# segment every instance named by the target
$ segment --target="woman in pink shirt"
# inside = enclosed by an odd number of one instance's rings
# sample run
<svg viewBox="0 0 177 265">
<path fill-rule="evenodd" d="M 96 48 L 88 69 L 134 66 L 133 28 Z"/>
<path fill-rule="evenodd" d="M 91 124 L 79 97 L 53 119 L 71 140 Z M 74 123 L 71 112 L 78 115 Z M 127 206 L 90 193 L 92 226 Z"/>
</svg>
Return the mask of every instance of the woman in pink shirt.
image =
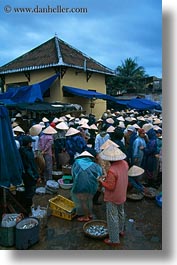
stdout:
<svg viewBox="0 0 177 265">
<path fill-rule="evenodd" d="M 114 145 L 110 145 L 109 147 L 105 149 L 100 153 L 100 157 L 104 160 L 109 161 L 111 165 L 107 173 L 106 178 L 102 177 L 99 180 L 102 185 L 105 189 L 104 196 L 104 200 L 106 203 L 106 208 L 107 222 L 109 237 L 104 240 L 105 243 L 114 246 L 120 245 L 120 240 L 119 235 L 123 236 L 124 234 L 125 217 L 124 208 L 124 204 L 126 200 L 126 196 L 128 183 L 128 171 L 129 167 L 127 162 L 125 161 L 126 155 L 118 148 Z"/>
<path fill-rule="evenodd" d="M 39 139 L 39 150 L 40 150 L 42 155 L 44 156 L 45 162 L 44 177 L 44 181 L 51 180 L 52 178 L 52 173 L 53 165 L 52 154 L 53 138 L 53 134 L 56 134 L 57 132 L 55 129 L 50 126 L 47 127 L 47 128 L 42 131 L 42 134 Z"/>
</svg>

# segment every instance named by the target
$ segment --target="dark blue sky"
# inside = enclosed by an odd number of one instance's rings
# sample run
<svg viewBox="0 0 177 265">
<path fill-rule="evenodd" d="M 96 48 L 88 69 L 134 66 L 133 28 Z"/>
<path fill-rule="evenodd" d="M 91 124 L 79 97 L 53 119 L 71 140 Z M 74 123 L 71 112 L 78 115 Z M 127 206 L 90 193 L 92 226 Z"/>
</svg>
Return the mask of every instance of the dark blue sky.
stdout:
<svg viewBox="0 0 177 265">
<path fill-rule="evenodd" d="M 27 1 L 21 0 L 2 0 L 0 3 L 0 30 L 2 38 L 0 44 L 0 67 L 10 61 L 36 47 L 54 36 L 56 32 L 58 37 L 111 69 L 115 70 L 118 65 L 121 65 L 124 60 L 130 57 L 137 60 L 138 65 L 143 66 L 148 75 L 162 76 L 162 0 L 114 0 L 110 1 L 106 0 L 99 1 L 95 0 L 34 0 Z M 30 13 L 28 12 L 18 13 L 13 10 L 16 8 L 30 8 L 36 10 L 41 10 L 41 8 L 49 8 L 55 8 L 59 6 L 66 8 L 87 8 L 87 13 L 45 13 L 37 12 Z"/>
</svg>

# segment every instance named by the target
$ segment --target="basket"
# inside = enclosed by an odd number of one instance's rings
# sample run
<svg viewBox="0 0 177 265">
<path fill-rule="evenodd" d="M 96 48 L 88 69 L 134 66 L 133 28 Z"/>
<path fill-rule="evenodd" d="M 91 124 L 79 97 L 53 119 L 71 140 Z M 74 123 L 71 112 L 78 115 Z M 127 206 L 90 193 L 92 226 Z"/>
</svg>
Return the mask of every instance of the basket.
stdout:
<svg viewBox="0 0 177 265">
<path fill-rule="evenodd" d="M 61 218 L 69 220 L 71 220 L 76 216 L 76 212 L 74 202 L 60 195 L 57 196 L 49 200 L 49 208 L 51 212 L 51 215 Z"/>
<path fill-rule="evenodd" d="M 143 193 L 145 197 L 151 199 L 155 199 L 156 196 L 158 192 L 158 190 L 152 187 L 147 187 L 149 188 L 146 188 L 149 193 L 150 194 L 146 193 Z"/>
<path fill-rule="evenodd" d="M 136 201 L 141 200 L 145 197 L 144 196 L 142 193 L 127 193 L 127 197 L 126 195 L 127 199 L 128 199 Z"/>
<path fill-rule="evenodd" d="M 63 175 L 71 175 L 71 166 L 69 165 L 63 165 L 62 168 Z"/>
<path fill-rule="evenodd" d="M 83 226 L 83 230 L 86 236 L 97 239 L 102 239 L 108 236 L 107 224 L 106 221 L 102 220 L 93 220 L 86 222 Z"/>
</svg>

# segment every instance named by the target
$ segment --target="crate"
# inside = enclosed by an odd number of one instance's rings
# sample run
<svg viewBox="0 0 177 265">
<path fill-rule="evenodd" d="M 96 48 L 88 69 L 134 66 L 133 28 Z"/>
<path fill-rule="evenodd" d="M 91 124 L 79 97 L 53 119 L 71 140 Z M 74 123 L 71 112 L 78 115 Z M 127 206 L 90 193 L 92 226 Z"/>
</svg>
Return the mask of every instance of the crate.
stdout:
<svg viewBox="0 0 177 265">
<path fill-rule="evenodd" d="M 76 216 L 76 212 L 74 202 L 60 195 L 57 196 L 49 200 L 49 208 L 51 212 L 51 215 L 61 218 L 69 220 L 71 220 Z"/>
<path fill-rule="evenodd" d="M 14 245 L 15 243 L 15 226 L 11 227 L 0 227 L 0 245 L 6 247 L 10 247 Z"/>
</svg>

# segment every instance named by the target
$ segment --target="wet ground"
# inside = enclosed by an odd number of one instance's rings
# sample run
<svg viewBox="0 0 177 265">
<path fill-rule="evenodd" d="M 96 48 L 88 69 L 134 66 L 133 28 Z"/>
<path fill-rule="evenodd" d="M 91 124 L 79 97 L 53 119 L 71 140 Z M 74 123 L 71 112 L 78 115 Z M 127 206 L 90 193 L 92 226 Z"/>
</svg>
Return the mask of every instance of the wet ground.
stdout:
<svg viewBox="0 0 177 265">
<path fill-rule="evenodd" d="M 111 250 L 115 249 L 126 250 L 162 250 L 162 208 L 156 205 L 155 199 L 144 198 L 141 201 L 135 201 L 127 200 L 125 204 L 126 220 L 125 237 L 121 239 L 121 244 L 117 247 L 112 247 L 107 245 L 101 240 L 86 237 L 83 231 L 83 222 L 78 222 L 75 217 L 72 221 L 64 219 L 52 216 L 47 217 L 47 226 L 40 229 L 40 238 L 39 242 L 30 247 L 31 250 Z M 103 203 L 100 205 L 94 205 L 93 214 L 94 212 L 94 219 L 99 219 L 106 220 L 105 208 L 105 204 L 103 201 L 103 195 L 98 199 Z M 47 194 L 43 195 L 38 195 L 36 194 L 34 198 L 34 202 L 36 206 L 39 205 L 45 207 L 48 205 L 48 200 L 56 196 Z M 59 188 L 58 194 L 70 199 L 70 190 L 64 190 Z M 7 248 L 0 246 L 0 249 L 15 249 L 15 247 L 9 247 Z M 134 222 L 129 222 L 131 218 Z"/>
</svg>

